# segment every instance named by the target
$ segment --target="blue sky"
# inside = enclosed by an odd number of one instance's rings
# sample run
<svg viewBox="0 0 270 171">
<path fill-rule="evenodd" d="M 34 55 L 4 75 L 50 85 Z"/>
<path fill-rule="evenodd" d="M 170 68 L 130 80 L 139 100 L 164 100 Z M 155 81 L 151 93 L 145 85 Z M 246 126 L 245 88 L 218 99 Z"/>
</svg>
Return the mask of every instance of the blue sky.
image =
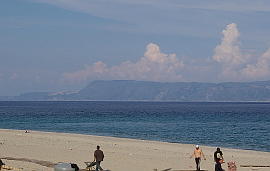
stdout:
<svg viewBox="0 0 270 171">
<path fill-rule="evenodd" d="M 158 81 L 189 81 L 212 82 L 270 80 L 270 1 L 266 0 L 206 0 L 202 1 L 196 0 L 104 0 L 1 0 L 0 8 L 0 95 L 17 95 L 24 92 L 43 91 L 77 90 L 83 87 L 93 80 L 100 79 L 124 79 Z"/>
</svg>

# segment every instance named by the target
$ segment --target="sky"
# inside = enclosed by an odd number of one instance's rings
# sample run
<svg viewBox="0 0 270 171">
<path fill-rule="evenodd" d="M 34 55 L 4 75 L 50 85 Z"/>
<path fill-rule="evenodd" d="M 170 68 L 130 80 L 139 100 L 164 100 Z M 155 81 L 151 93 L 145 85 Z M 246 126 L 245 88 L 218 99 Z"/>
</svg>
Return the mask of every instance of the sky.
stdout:
<svg viewBox="0 0 270 171">
<path fill-rule="evenodd" d="M 29 92 L 36 92 L 74 91 L 79 90 L 94 80 L 136 80 L 170 82 L 237 82 L 270 80 L 270 0 L 131 0 L 0 0 L 0 96 L 9 96 Z"/>
</svg>

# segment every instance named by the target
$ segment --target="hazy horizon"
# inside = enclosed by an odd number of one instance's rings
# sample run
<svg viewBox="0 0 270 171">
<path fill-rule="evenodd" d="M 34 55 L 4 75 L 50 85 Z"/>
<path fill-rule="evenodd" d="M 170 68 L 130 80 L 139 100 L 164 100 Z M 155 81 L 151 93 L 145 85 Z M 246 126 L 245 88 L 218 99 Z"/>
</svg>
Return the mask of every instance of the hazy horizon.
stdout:
<svg viewBox="0 0 270 171">
<path fill-rule="evenodd" d="M 36 100 L 40 101 L 45 100 L 53 101 L 70 100 L 98 100 L 102 99 L 106 101 L 109 97 L 111 101 L 124 100 L 138 100 L 138 98 L 143 101 L 147 100 L 156 102 L 157 98 L 166 97 L 165 99 L 158 99 L 161 101 L 168 101 L 168 99 L 172 98 L 176 101 L 187 101 L 182 99 L 185 97 L 189 97 L 188 102 L 189 100 L 201 98 L 199 101 L 213 101 L 218 102 L 223 100 L 216 100 L 219 98 L 223 98 L 228 97 L 227 102 L 231 101 L 235 101 L 235 95 L 238 99 L 237 102 L 241 102 L 245 101 L 250 102 L 269 102 L 267 94 L 268 95 L 270 80 L 245 82 L 184 82 L 186 81 L 178 82 L 163 82 L 151 81 L 129 80 L 94 80 L 80 89 L 68 90 L 64 90 L 64 89 L 56 91 L 49 90 L 45 91 L 32 91 L 24 92 L 11 96 L 0 96 L 0 101 L 18 100 L 29 101 Z M 147 96 L 147 95 L 150 91 L 151 97 Z M 209 99 L 210 95 L 213 99 Z"/>
</svg>

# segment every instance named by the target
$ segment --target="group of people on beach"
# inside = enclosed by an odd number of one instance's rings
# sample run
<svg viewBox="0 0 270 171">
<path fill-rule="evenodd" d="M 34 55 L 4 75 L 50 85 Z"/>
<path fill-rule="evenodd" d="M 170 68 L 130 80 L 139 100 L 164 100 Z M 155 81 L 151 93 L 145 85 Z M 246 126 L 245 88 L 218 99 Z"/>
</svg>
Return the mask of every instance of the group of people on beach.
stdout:
<svg viewBox="0 0 270 171">
<path fill-rule="evenodd" d="M 100 150 L 100 146 L 97 146 L 97 148 L 94 153 L 94 160 L 93 164 L 96 165 L 96 171 L 101 171 L 103 170 L 100 165 L 104 158 L 104 154 L 102 150 Z M 216 171 L 225 171 L 222 168 L 221 164 L 225 162 L 224 161 L 222 150 L 221 152 L 220 148 L 216 148 L 218 149 L 214 152 L 215 170 Z M 193 153 L 190 158 L 194 157 L 195 159 L 196 167 L 196 171 L 200 171 L 200 165 L 201 159 L 202 157 L 205 161 L 206 160 L 206 156 L 205 158 L 204 154 L 200 148 L 197 144 Z"/>
<path fill-rule="evenodd" d="M 195 149 L 192 155 L 191 154 L 191 158 L 194 157 L 195 159 L 196 167 L 196 171 L 200 171 L 200 165 L 201 159 L 202 157 L 205 161 L 206 160 L 206 156 L 205 158 L 204 154 L 200 148 L 199 145 L 196 145 Z M 222 163 L 224 163 L 224 160 L 222 150 L 221 152 L 220 148 L 216 148 L 218 149 L 214 152 L 215 170 L 216 171 L 224 171 L 221 166 Z"/>
</svg>

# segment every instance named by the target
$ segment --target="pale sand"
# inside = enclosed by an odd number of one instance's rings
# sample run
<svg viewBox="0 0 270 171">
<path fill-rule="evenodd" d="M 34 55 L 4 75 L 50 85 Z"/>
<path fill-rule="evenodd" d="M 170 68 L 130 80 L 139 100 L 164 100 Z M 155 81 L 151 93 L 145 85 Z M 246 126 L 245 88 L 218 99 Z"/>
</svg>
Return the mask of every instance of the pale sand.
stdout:
<svg viewBox="0 0 270 171">
<path fill-rule="evenodd" d="M 171 170 L 188 170 L 195 169 L 195 164 L 194 159 L 189 159 L 194 148 L 194 145 L 170 143 L 153 141 L 136 140 L 123 138 L 106 137 L 63 133 L 55 133 L 32 131 L 29 133 L 19 130 L 0 130 L 0 158 L 7 157 L 33 159 L 54 162 L 69 162 L 76 163 L 81 168 L 85 168 L 84 161 L 93 161 L 93 153 L 97 145 L 100 145 L 105 154 L 105 160 L 101 163 L 103 168 L 113 171 L 152 171 L 155 169 L 162 170 L 171 168 Z M 235 161 L 238 167 L 237 171 L 249 171 L 253 170 L 258 171 L 270 171 L 270 168 L 243 168 L 239 165 L 270 165 L 270 152 L 264 152 L 230 149 L 221 148 L 224 154 L 225 161 Z M 53 171 L 53 169 L 51 168 L 28 162 L 8 160 L 4 159 L 3 161 L 10 166 L 21 168 L 26 171 Z M 210 171 L 214 170 L 213 154 L 215 150 L 215 147 L 200 146 L 205 154 L 207 159 L 202 161 L 201 165 L 201 169 L 206 169 Z M 223 163 L 223 168 L 227 171 L 227 165 Z"/>
</svg>

